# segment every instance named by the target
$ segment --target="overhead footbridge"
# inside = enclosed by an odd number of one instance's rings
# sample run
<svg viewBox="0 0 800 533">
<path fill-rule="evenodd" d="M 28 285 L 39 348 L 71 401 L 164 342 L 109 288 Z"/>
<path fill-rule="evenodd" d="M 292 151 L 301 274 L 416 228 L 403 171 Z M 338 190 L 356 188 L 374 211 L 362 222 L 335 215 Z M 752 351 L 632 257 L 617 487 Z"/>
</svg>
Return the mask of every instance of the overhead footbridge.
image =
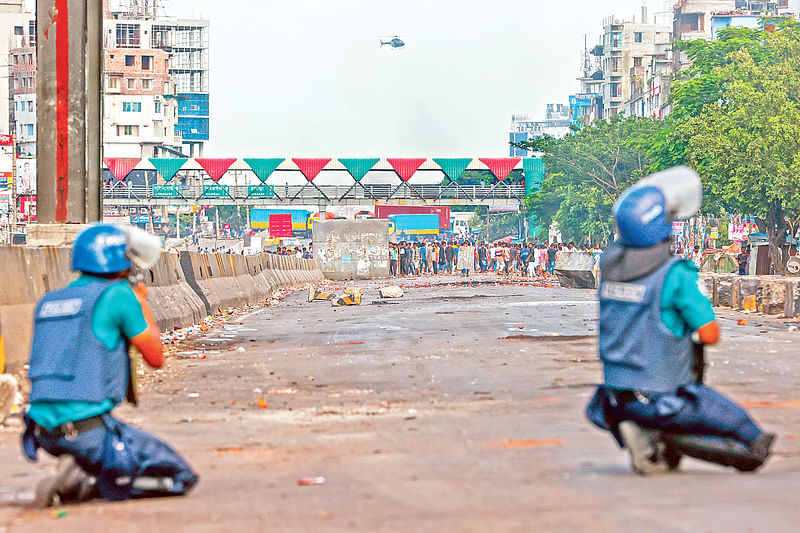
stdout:
<svg viewBox="0 0 800 533">
<path fill-rule="evenodd" d="M 539 158 L 258 158 L 105 158 L 103 201 L 107 206 L 129 207 L 171 205 L 249 205 L 258 206 L 390 204 L 413 205 L 485 205 L 491 207 L 518 207 L 528 193 L 539 190 L 544 176 L 544 163 Z M 468 170 L 488 171 L 487 178 L 480 184 L 463 184 L 459 182 Z M 515 171 L 521 171 L 523 180 L 508 178 Z"/>
</svg>

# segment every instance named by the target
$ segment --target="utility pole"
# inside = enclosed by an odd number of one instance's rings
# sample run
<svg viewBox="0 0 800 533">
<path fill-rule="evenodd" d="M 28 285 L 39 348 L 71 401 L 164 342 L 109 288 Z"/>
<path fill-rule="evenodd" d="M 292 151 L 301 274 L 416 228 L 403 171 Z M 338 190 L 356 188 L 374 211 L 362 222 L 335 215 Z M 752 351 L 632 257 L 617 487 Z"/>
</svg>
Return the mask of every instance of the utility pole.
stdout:
<svg viewBox="0 0 800 533">
<path fill-rule="evenodd" d="M 101 186 L 102 90 L 103 51 L 102 42 L 102 3 L 98 0 L 36 0 L 37 44 L 37 192 L 37 223 L 85 223 L 100 220 L 102 216 Z"/>
</svg>

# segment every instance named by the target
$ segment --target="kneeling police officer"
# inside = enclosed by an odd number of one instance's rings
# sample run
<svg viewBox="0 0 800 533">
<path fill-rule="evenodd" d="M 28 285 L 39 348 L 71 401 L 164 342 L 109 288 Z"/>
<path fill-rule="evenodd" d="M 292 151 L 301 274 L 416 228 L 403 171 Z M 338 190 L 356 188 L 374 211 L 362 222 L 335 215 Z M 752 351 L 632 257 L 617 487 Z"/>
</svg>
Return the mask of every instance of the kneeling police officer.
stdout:
<svg viewBox="0 0 800 533">
<path fill-rule="evenodd" d="M 72 269 L 80 272 L 80 277 L 66 288 L 46 293 L 35 310 L 33 339 L 29 370 L 31 384 L 30 407 L 26 415 L 23 448 L 27 458 L 36 461 L 38 447 L 60 458 L 57 474 L 42 481 L 36 490 L 36 504 L 41 507 L 88 500 L 98 496 L 108 500 L 122 500 L 137 497 L 186 494 L 199 479 L 187 463 L 165 443 L 114 418 L 110 412 L 127 397 L 133 401 L 134 395 L 128 347 L 132 344 L 152 368 L 162 367 L 164 360 L 159 331 L 146 300 L 147 290 L 142 282 L 132 286 L 128 280 L 132 259 L 159 256 L 158 244 L 147 241 L 155 238 L 135 229 L 98 223 L 86 229 L 76 239 L 73 250 Z"/>
<path fill-rule="evenodd" d="M 670 239 L 673 218 L 689 218 L 696 213 L 702 202 L 702 189 L 698 175 L 688 167 L 679 167 L 645 178 L 624 193 L 613 206 L 619 237 L 604 253 L 600 262 L 600 284 L 599 355 L 603 364 L 604 380 L 587 407 L 587 415 L 594 424 L 611 432 L 619 444 L 629 450 L 633 471 L 642 475 L 677 469 L 681 456 L 685 455 L 745 471 L 756 470 L 766 461 L 776 436 L 760 429 L 744 410 L 719 393 L 702 384 L 702 345 L 717 343 L 721 334 L 711 304 L 699 286 L 697 266 L 673 254 Z"/>
</svg>

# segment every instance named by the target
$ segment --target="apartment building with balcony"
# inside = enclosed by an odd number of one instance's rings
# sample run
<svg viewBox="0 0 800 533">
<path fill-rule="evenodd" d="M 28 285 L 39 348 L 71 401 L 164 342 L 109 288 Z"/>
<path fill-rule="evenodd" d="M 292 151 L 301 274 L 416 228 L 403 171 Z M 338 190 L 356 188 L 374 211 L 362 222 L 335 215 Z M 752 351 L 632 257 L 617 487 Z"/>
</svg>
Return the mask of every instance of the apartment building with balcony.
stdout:
<svg viewBox="0 0 800 533">
<path fill-rule="evenodd" d="M 628 111 L 626 104 L 635 92 L 633 88 L 644 85 L 642 78 L 645 74 L 645 67 L 651 63 L 653 58 L 663 54 L 663 44 L 670 42 L 671 27 L 666 24 L 648 23 L 647 9 L 643 6 L 641 22 L 620 20 L 612 16 L 605 20 L 600 61 L 603 82 L 601 86 L 601 95 L 603 103 L 603 116 L 609 118 Z"/>
<path fill-rule="evenodd" d="M 181 152 L 182 138 L 177 128 L 178 114 L 178 101 L 174 85 L 169 72 L 169 55 L 162 50 L 154 49 L 117 49 L 105 50 L 103 145 L 105 157 L 131 157 L 142 158 L 168 156 Z"/>
<path fill-rule="evenodd" d="M 181 137 L 182 153 L 189 156 L 202 156 L 204 143 L 209 140 L 209 20 L 176 19 L 157 15 L 157 2 L 151 2 L 152 9 L 143 9 L 139 3 L 137 10 L 131 7 L 119 10 L 110 9 L 108 0 L 104 0 L 104 39 L 107 48 L 126 50 L 161 51 L 168 56 L 168 73 L 174 84 L 178 107 L 176 127 Z"/>
</svg>

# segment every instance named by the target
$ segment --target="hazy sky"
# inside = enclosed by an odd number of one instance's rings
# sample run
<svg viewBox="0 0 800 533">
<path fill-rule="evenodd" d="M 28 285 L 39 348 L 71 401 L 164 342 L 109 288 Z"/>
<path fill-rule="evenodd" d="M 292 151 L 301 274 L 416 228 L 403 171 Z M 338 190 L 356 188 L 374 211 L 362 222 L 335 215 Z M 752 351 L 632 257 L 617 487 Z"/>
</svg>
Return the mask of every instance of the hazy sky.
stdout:
<svg viewBox="0 0 800 533">
<path fill-rule="evenodd" d="M 546 103 L 568 103 L 568 95 L 577 92 L 584 37 L 588 33 L 590 47 L 598 41 L 604 17 L 614 14 L 620 18 L 640 20 L 642 0 L 393 0 L 166 0 L 167 12 L 172 16 L 210 19 L 210 70 L 211 139 L 205 151 L 208 156 L 503 156 L 507 154 L 507 131 L 512 113 L 527 113 L 542 119 Z M 379 46 L 379 37 L 397 35 L 407 42 L 406 50 L 395 51 Z M 662 0 L 648 0 L 650 19 L 673 2 Z"/>
</svg>

